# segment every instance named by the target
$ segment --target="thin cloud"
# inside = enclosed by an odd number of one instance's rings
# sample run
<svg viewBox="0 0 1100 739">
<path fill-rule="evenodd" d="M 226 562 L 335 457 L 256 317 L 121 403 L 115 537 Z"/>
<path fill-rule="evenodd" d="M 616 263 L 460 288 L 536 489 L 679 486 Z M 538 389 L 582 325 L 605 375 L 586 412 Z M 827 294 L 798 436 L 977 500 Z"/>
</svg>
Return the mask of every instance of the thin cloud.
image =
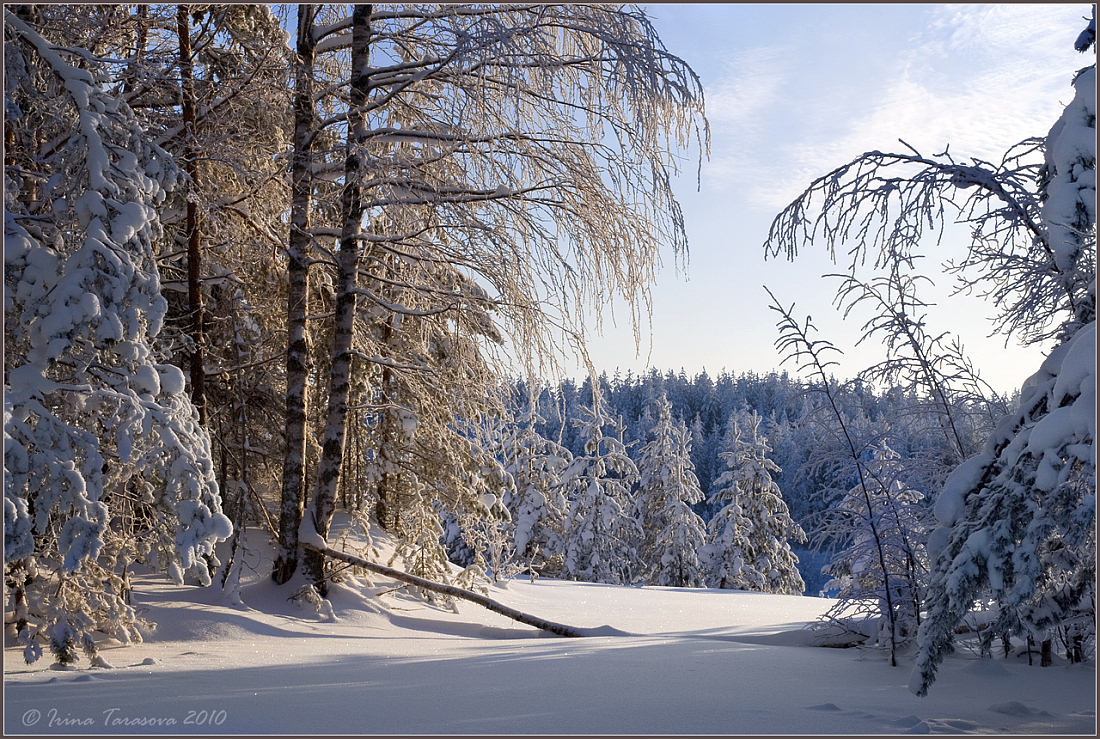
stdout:
<svg viewBox="0 0 1100 739">
<path fill-rule="evenodd" d="M 757 123 L 762 112 L 776 101 L 784 84 L 790 73 L 790 50 L 773 47 L 758 47 L 729 54 L 723 62 L 724 74 L 715 84 L 705 86 L 708 118 L 713 126 L 725 129 L 759 129 Z"/>
<path fill-rule="evenodd" d="M 779 101 L 792 73 L 792 50 L 775 46 L 764 46 L 730 53 L 723 61 L 723 73 L 714 84 L 705 85 L 706 109 L 714 143 L 711 160 L 705 165 L 704 176 L 708 188 L 725 189 L 746 179 L 757 166 L 753 154 L 767 143 L 769 130 L 768 113 Z"/>
<path fill-rule="evenodd" d="M 1070 95 L 1069 76 L 1082 62 L 1073 56 L 1074 20 L 1083 13 L 1079 6 L 934 6 L 927 30 L 916 35 L 896 58 L 877 61 L 890 67 L 880 86 L 853 94 L 806 95 L 804 105 L 821 127 L 805 126 L 791 143 L 777 145 L 772 158 L 758 161 L 756 184 L 748 196 L 752 204 L 765 209 L 783 208 L 812 179 L 868 150 L 898 150 L 900 137 L 927 154 L 937 153 L 950 143 L 952 154 L 997 161 L 1008 147 L 1028 136 L 1044 136 Z M 840 135 L 821 132 L 838 121 L 848 124 Z M 1064 53 L 1050 39 L 1066 37 Z M 739 169 L 723 163 L 727 172 Z"/>
</svg>

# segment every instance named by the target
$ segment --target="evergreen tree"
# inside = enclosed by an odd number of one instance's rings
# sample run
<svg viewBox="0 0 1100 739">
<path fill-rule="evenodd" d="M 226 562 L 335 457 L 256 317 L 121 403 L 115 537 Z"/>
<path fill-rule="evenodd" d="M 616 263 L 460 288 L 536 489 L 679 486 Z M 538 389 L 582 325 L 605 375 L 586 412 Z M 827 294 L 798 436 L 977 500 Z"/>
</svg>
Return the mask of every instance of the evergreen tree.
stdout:
<svg viewBox="0 0 1100 739">
<path fill-rule="evenodd" d="M 508 460 L 506 470 L 513 480 L 514 488 L 508 495 L 506 501 L 514 522 L 514 541 L 516 556 L 520 563 L 527 563 L 541 574 L 557 576 L 562 573 L 565 551 L 565 520 L 568 510 L 568 505 L 561 482 L 562 475 L 572 461 L 572 456 L 567 450 L 537 433 L 534 424 L 542 419 L 533 413 L 517 422 L 515 430 L 506 447 Z"/>
<path fill-rule="evenodd" d="M 152 247 L 160 228 L 156 212 L 179 174 L 167 154 L 147 138 L 129 107 L 100 85 L 99 69 L 74 67 L 67 59 L 87 57 L 80 49 L 63 48 L 45 39 L 27 22 L 35 10 L 24 8 L 25 18 L 5 10 L 6 109 L 5 214 L 5 582 L 28 663 L 41 656 L 40 638 L 45 638 L 59 663 L 74 662 L 78 643 L 93 661 L 100 661 L 92 635 L 97 629 L 123 641 L 140 640 L 140 618 L 128 602 L 127 567 L 143 561 L 182 582 L 184 571 L 209 584 L 214 545 L 231 534 L 231 522 L 224 516 L 211 462 L 210 440 L 186 394 L 184 374 L 176 367 L 158 361 L 154 345 L 166 313 Z M 50 171 L 49 179 L 30 175 Z"/>
<path fill-rule="evenodd" d="M 781 493 L 771 475 L 780 469 L 768 456 L 770 448 L 760 432 L 761 417 L 754 410 L 748 414 L 731 416 L 727 426 L 726 450 L 720 454 L 727 468 L 714 483 L 716 490 L 711 497 L 712 502 L 727 503 L 708 524 L 708 543 L 705 556 L 710 580 L 720 588 L 733 588 L 776 593 L 801 594 L 805 586 L 797 568 L 798 558 L 790 549 L 789 540 L 805 542 L 805 535 L 800 526 L 792 520 Z"/>
<path fill-rule="evenodd" d="M 406 504 L 402 509 L 395 527 L 398 543 L 394 556 L 402 559 L 404 572 L 435 582 L 450 583 L 451 578 L 446 551 L 442 542 L 445 533 L 441 516 L 423 483 L 417 479 L 409 482 L 410 493 Z M 454 608 L 454 601 L 449 596 L 420 588 L 414 588 L 413 592 L 431 602 Z M 469 566 L 473 567 L 478 564 L 475 550 L 473 560 Z"/>
<path fill-rule="evenodd" d="M 566 524 L 565 575 L 571 579 L 616 584 L 628 584 L 634 581 L 637 568 L 637 546 L 642 532 L 631 514 L 630 491 L 638 479 L 638 469 L 627 454 L 621 439 L 604 435 L 604 427 L 609 421 L 595 402 L 594 407 L 582 406 L 580 419 L 575 420 L 584 444 L 583 451 L 562 474 L 562 484 L 570 502 Z"/>
<path fill-rule="evenodd" d="M 640 556 L 644 569 L 640 574 L 649 584 L 682 587 L 703 587 L 703 578 L 697 554 L 705 542 L 704 521 L 689 507 L 703 498 L 690 456 L 690 436 L 682 421 L 674 423 L 671 417 L 671 405 L 663 393 L 655 400 L 656 420 L 651 441 L 643 447 L 638 467 L 640 482 L 635 502 L 636 511 L 643 533 Z"/>
<path fill-rule="evenodd" d="M 1045 139 L 1045 161 L 1039 173 L 1040 218 L 1036 241 L 1043 249 L 1020 282 L 1021 297 L 1011 305 L 1008 323 L 1031 335 L 1039 334 L 1051 314 L 1060 314 L 1059 343 L 1022 388 L 1017 411 L 1003 419 L 980 452 L 952 472 L 934 505 L 939 525 L 927 543 L 932 563 L 927 603 L 928 617 L 921 627 L 917 659 L 910 686 L 918 695 L 926 694 L 945 655 L 953 649 L 954 629 L 979 597 L 991 597 L 994 607 L 993 633 L 1014 632 L 1044 642 L 1043 664 L 1049 664 L 1050 642 L 1058 629 L 1068 633 L 1071 660 L 1082 657 L 1082 642 L 1095 636 L 1095 563 L 1096 421 L 1095 252 L 1096 64 L 1079 72 L 1073 81 L 1075 95 Z M 1077 49 L 1087 52 L 1095 43 L 1095 9 L 1091 25 L 1078 38 Z"/>
<path fill-rule="evenodd" d="M 691 456 L 692 461 L 702 494 L 702 500 L 707 497 L 714 477 L 712 467 L 716 455 L 708 453 L 711 441 L 714 437 L 706 433 L 701 415 L 696 414 L 693 418 L 690 428 Z"/>
</svg>

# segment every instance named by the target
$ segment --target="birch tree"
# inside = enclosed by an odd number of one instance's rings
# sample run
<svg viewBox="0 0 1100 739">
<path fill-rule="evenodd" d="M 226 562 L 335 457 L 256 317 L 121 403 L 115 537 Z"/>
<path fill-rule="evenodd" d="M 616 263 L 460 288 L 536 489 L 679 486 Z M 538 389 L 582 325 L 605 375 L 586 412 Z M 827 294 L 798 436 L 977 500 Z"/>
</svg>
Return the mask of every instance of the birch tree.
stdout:
<svg viewBox="0 0 1100 739">
<path fill-rule="evenodd" d="M 366 163 L 342 173 L 345 195 L 358 186 L 358 207 L 344 210 L 339 255 L 341 261 L 327 428 L 309 524 L 323 538 L 331 512 L 344 448 L 345 379 L 352 355 L 369 364 L 391 364 L 366 333 L 354 331 L 357 296 L 364 305 L 408 316 L 411 306 L 388 303 L 378 289 L 378 280 L 394 280 L 381 267 L 390 256 L 406 261 L 446 263 L 467 278 L 460 284 L 419 283 L 415 288 L 435 302 L 433 307 L 415 309 L 418 316 L 433 312 L 450 321 L 456 313 L 492 309 L 496 333 L 509 339 L 507 347 L 530 372 L 553 364 L 562 342 L 583 353 L 584 308 L 620 294 L 640 319 L 661 243 L 681 253 L 686 246 L 679 209 L 671 194 L 672 148 L 707 140 L 698 80 L 685 64 L 665 50 L 641 12 L 603 6 L 508 6 L 489 8 L 458 6 L 367 7 L 314 32 L 317 54 L 350 47 L 353 72 L 363 70 L 348 92 L 349 113 L 318 120 L 318 130 L 349 120 L 350 159 L 361 155 Z M 505 357 L 480 330 L 466 336 L 496 368 Z M 369 219 L 370 227 L 356 230 L 356 213 Z M 324 573 L 314 566 L 312 575 L 320 587 Z"/>
<path fill-rule="evenodd" d="M 1081 657 L 1083 641 L 1095 638 L 1095 385 L 1095 232 L 1096 224 L 1095 157 L 1096 66 L 1081 70 L 1073 80 L 1075 95 L 1046 137 L 1037 200 L 1042 204 L 1035 223 L 1046 253 L 1043 272 L 1035 276 L 1058 286 L 1056 309 L 1062 317 L 1058 343 L 1037 372 L 1023 384 L 1018 410 L 1002 419 L 979 453 L 953 471 L 935 504 L 938 526 L 927 543 L 932 561 L 927 618 L 921 628 L 919 650 L 909 687 L 920 696 L 926 694 L 944 657 L 953 649 L 954 628 L 979 596 L 990 594 L 995 605 L 994 632 L 1010 631 L 1044 643 L 1042 664 L 1049 664 L 1054 631 L 1068 630 L 1071 660 Z M 1086 53 L 1095 44 L 1095 13 L 1089 27 L 1078 36 L 1077 49 Z M 1017 320 L 1031 326 L 1032 315 L 1020 315 Z"/>
<path fill-rule="evenodd" d="M 958 290 L 976 292 L 993 303 L 995 330 L 1026 345 L 1052 340 L 1057 344 L 1036 375 L 1025 382 L 1018 409 L 999 420 L 979 452 L 952 470 L 934 504 L 940 525 L 928 542 L 931 571 L 928 592 L 928 618 L 921 624 L 917 662 L 910 688 L 925 695 L 944 656 L 952 649 L 955 628 L 981 596 L 993 596 L 996 629 L 1041 638 L 1049 654 L 1051 630 L 1064 619 L 1077 620 L 1094 590 L 1094 558 L 1088 554 L 1095 509 L 1086 480 L 1095 480 L 1095 422 L 1077 413 L 1093 401 L 1096 362 L 1079 359 L 1093 350 L 1095 315 L 1095 65 L 1081 70 L 1074 79 L 1075 97 L 1045 138 L 1030 138 L 1010 148 L 998 164 L 973 158 L 963 162 L 947 151 L 927 156 L 902 142 L 907 152 L 869 152 L 819 178 L 774 219 L 765 247 L 767 254 L 794 257 L 801 246 L 821 237 L 834 257 L 837 245 L 848 242 L 851 276 L 865 260 L 882 269 L 911 269 L 925 237 L 940 235 L 947 224 L 964 224 L 972 237 L 964 257 L 951 263 Z M 814 347 L 787 312 L 784 321 L 789 337 L 812 356 Z M 1087 52 L 1095 43 L 1095 17 L 1077 40 L 1077 49 Z"/>
<path fill-rule="evenodd" d="M 927 510 L 921 504 L 923 494 L 911 488 L 905 481 L 899 455 L 883 443 L 868 449 L 865 471 L 869 484 L 870 506 L 861 487 L 855 486 L 833 507 L 827 511 L 821 531 L 842 544 L 823 571 L 832 578 L 823 590 L 836 590 L 837 603 L 824 617 L 824 621 L 850 628 L 849 622 L 863 618 L 872 620 L 871 643 L 886 643 L 886 631 L 893 622 L 894 638 L 902 644 L 915 638 L 920 622 L 927 568 L 925 548 Z M 883 579 L 878 557 L 881 549 L 889 578 Z M 886 586 L 892 589 L 888 606 L 885 591 Z M 892 616 L 887 614 L 887 607 L 895 609 Z"/>
<path fill-rule="evenodd" d="M 872 551 L 871 566 L 882 587 L 882 606 L 879 614 L 884 624 L 883 633 L 889 648 L 891 666 L 896 666 L 899 637 L 895 599 L 896 595 L 895 578 L 889 565 L 886 545 L 880 523 L 875 514 L 874 489 L 862 453 L 863 447 L 841 407 L 837 392 L 826 371 L 834 362 L 828 353 L 840 351 L 827 340 L 810 338 L 815 328 L 809 316 L 801 323 L 793 316 L 793 307 L 784 307 L 769 290 L 765 288 L 773 302 L 769 307 L 780 315 L 777 325 L 780 335 L 775 344 L 784 361 L 792 360 L 800 362 L 799 369 L 812 373 L 814 389 L 823 394 L 841 440 L 841 454 L 845 465 L 850 464 L 858 483 L 858 500 L 862 511 L 866 511 L 869 547 Z"/>
<path fill-rule="evenodd" d="M 306 500 L 306 390 L 309 356 L 306 321 L 309 294 L 310 222 L 313 190 L 311 153 L 316 113 L 314 86 L 314 32 L 315 6 L 298 5 L 296 34 L 296 57 L 293 68 L 294 92 L 293 104 L 294 124 L 290 170 L 291 196 L 287 256 L 287 319 L 285 422 L 285 450 L 282 475 L 277 549 L 272 574 L 276 583 L 286 583 L 297 569 L 298 555 L 298 532 Z"/>
</svg>

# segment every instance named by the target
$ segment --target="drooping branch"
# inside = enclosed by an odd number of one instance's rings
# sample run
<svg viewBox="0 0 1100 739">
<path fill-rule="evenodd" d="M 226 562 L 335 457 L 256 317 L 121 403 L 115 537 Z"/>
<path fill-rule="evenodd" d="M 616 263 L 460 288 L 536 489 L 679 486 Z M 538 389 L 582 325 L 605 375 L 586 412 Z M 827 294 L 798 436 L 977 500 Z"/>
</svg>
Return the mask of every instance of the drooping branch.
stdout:
<svg viewBox="0 0 1100 739">
<path fill-rule="evenodd" d="M 850 240 L 856 241 L 850 252 L 854 262 L 866 259 L 869 250 L 877 250 L 876 264 L 884 264 L 887 258 L 909 254 L 908 248 L 928 230 L 935 232 L 943 229 L 948 208 L 954 211 L 959 223 L 992 217 L 1013 224 L 1014 230 L 1023 230 L 1048 254 L 1052 254 L 1043 229 L 1037 224 L 1038 200 L 1031 186 L 1038 174 L 1039 165 L 1020 163 L 1023 154 L 1016 151 L 1033 141 L 1028 140 L 1015 147 L 1000 168 L 975 159 L 973 165 L 958 164 L 944 151 L 943 161 L 923 156 L 914 150 L 911 155 L 870 151 L 814 180 L 806 190 L 773 220 L 765 246 L 768 257 L 785 253 L 789 260 L 797 255 L 798 243 L 813 241 L 819 234 L 829 242 L 830 256 L 835 258 L 835 244 Z M 994 211 L 980 212 L 979 201 L 991 198 L 1000 203 Z M 956 201 L 962 190 L 977 187 L 980 194 Z M 1049 268 L 1058 271 L 1052 261 Z"/>
<path fill-rule="evenodd" d="M 1044 140 L 1029 138 L 1010 148 L 998 165 L 974 157 L 969 164 L 958 162 L 946 151 L 928 158 L 902 141 L 911 153 L 868 152 L 816 179 L 773 220 L 764 247 L 766 257 L 797 257 L 799 247 L 824 239 L 831 259 L 836 262 L 838 246 L 848 249 L 850 274 L 869 261 L 877 268 L 889 268 L 894 263 L 910 263 L 922 238 L 941 239 L 948 224 L 958 224 L 970 229 L 970 243 L 965 258 L 949 262 L 949 271 L 957 275 L 959 292 L 969 292 L 979 285 L 999 309 L 995 328 L 1006 335 L 1020 330 L 1028 343 L 1048 339 L 1059 312 L 1075 315 L 1090 281 L 1068 273 L 1059 263 L 1041 216 L 1043 205 L 1037 182 L 1042 181 Z"/>
</svg>

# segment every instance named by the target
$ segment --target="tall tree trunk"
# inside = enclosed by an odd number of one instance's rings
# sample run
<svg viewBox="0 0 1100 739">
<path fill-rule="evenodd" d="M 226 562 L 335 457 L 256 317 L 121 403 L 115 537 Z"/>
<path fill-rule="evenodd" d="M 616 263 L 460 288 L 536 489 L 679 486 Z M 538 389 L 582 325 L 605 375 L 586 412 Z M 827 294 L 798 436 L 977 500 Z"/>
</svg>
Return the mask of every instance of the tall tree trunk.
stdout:
<svg viewBox="0 0 1100 739">
<path fill-rule="evenodd" d="M 177 8 L 177 27 L 180 61 L 182 113 L 184 126 L 183 150 L 184 168 L 190 180 L 186 205 L 187 263 L 188 311 L 190 318 L 190 337 L 193 343 L 190 359 L 190 372 L 192 401 L 198 410 L 200 423 L 205 425 L 206 419 L 203 322 L 205 318 L 201 287 L 201 228 L 197 201 L 199 184 L 197 153 L 196 109 L 193 75 L 192 53 L 189 26 L 189 6 L 180 4 Z"/>
<path fill-rule="evenodd" d="M 339 251 L 333 351 L 325 431 L 311 513 L 313 528 L 322 540 L 327 536 L 332 517 L 344 448 L 352 344 L 356 306 L 356 283 L 364 210 L 360 180 L 363 174 L 363 146 L 368 132 L 365 112 L 369 83 L 370 4 L 354 5 L 352 22 L 351 72 L 347 121 L 348 128 L 343 192 L 341 200 L 342 226 Z M 307 575 L 322 596 L 328 592 L 324 576 L 324 554 L 310 547 L 303 556 Z"/>
<path fill-rule="evenodd" d="M 137 5 L 134 16 L 136 25 L 134 50 L 129 58 L 127 78 L 123 88 L 124 95 L 128 97 L 139 87 L 136 82 L 137 76 L 133 73 L 134 63 L 140 64 L 144 59 L 146 52 L 148 40 L 149 20 L 149 5 Z"/>
<path fill-rule="evenodd" d="M 382 398 L 387 411 L 383 414 L 379 429 L 378 453 L 383 462 L 383 469 L 377 487 L 378 496 L 376 512 L 378 523 L 385 531 L 395 531 L 399 512 L 399 504 L 396 498 L 397 494 L 391 482 L 391 475 L 385 468 L 390 459 L 391 452 L 385 447 L 393 444 L 394 427 L 389 410 L 395 400 L 393 370 L 389 367 L 383 367 L 381 380 Z M 393 334 L 393 318 L 385 320 L 380 344 L 384 347 L 388 346 Z"/>
<path fill-rule="evenodd" d="M 147 45 L 149 9 L 147 5 L 136 5 L 136 16 L 138 20 L 134 53 L 136 57 L 144 57 Z"/>
<path fill-rule="evenodd" d="M 285 453 L 282 482 L 278 545 L 272 576 L 277 583 L 283 584 L 292 577 L 298 566 L 298 533 L 306 499 L 306 453 L 307 377 L 309 369 L 309 353 L 306 334 L 309 282 L 309 265 L 311 238 L 309 232 L 312 190 L 311 153 L 315 121 L 314 80 L 314 42 L 313 31 L 316 6 L 299 4 L 298 17 L 294 109 L 295 122 L 291 177 L 292 196 L 288 248 L 287 346 L 286 362 Z"/>
</svg>

